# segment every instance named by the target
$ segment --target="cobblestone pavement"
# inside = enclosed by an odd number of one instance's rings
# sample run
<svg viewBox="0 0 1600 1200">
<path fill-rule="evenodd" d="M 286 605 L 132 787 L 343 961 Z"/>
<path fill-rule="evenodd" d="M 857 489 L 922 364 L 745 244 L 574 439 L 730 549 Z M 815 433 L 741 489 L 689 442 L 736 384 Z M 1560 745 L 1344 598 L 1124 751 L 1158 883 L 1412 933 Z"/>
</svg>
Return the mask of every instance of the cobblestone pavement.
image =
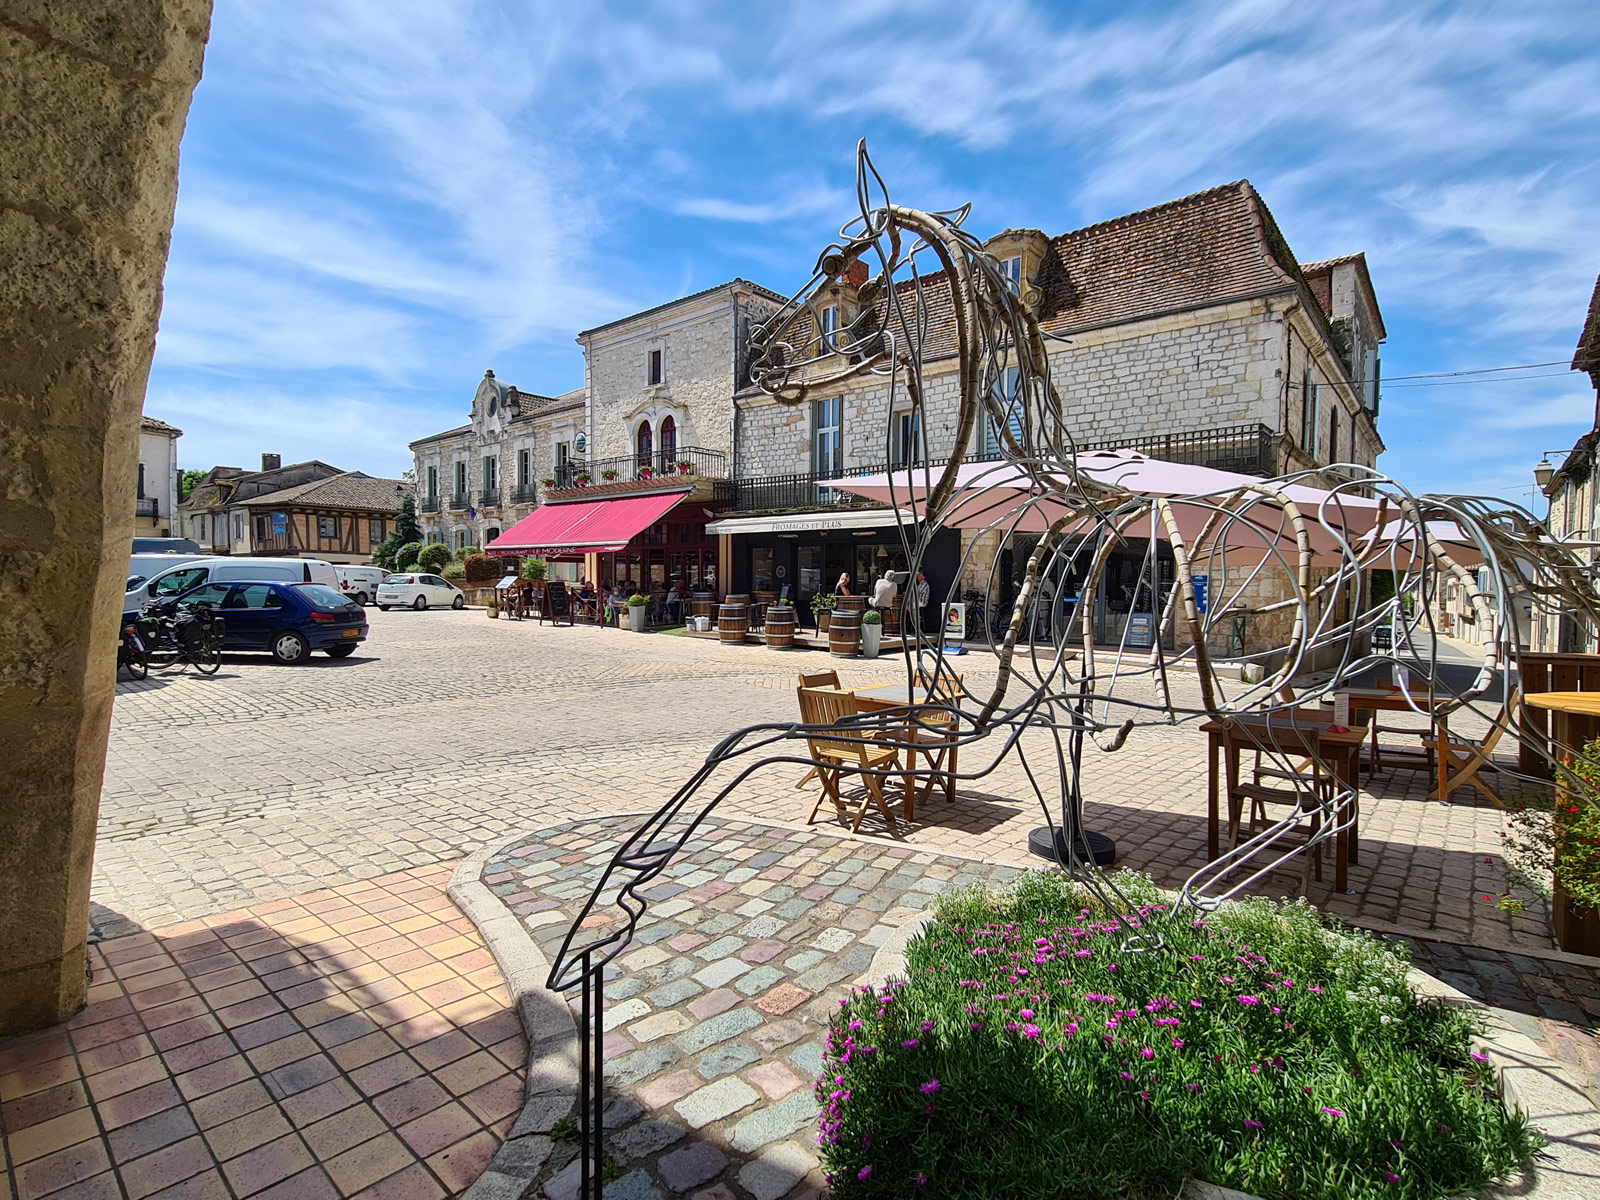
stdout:
<svg viewBox="0 0 1600 1200">
<path fill-rule="evenodd" d="M 651 903 L 606 989 L 607 1152 L 620 1174 L 612 1189 L 632 1200 L 693 1193 L 696 1200 L 773 1199 L 822 1187 L 814 1146 L 818 1106 L 811 1088 L 822 1066 L 822 1035 L 838 1001 L 871 964 L 875 950 L 943 888 L 975 883 L 1003 884 L 1018 875 L 1013 868 L 918 852 L 881 842 L 844 841 L 822 830 L 799 831 L 712 817 L 644 896 Z M 484 867 L 483 880 L 521 920 L 550 960 L 628 826 L 611 817 L 542 829 L 502 851 Z M 545 1191 L 550 1200 L 568 1200 L 578 1184 L 575 1145 L 553 1162 Z M 611 933 L 621 910 L 600 907 L 584 922 L 597 939 Z"/>
<path fill-rule="evenodd" d="M 455 1195 L 480 1174 L 521 1105 L 526 1044 L 497 969 L 475 930 L 444 895 L 450 867 L 435 865 L 171 927 L 104 940 L 91 947 L 92 980 L 88 1007 L 65 1025 L 0 1043 L 0 1140 L 18 1198 L 277 1197 L 300 1200 L 355 1196 L 407 1200 Z"/>
</svg>

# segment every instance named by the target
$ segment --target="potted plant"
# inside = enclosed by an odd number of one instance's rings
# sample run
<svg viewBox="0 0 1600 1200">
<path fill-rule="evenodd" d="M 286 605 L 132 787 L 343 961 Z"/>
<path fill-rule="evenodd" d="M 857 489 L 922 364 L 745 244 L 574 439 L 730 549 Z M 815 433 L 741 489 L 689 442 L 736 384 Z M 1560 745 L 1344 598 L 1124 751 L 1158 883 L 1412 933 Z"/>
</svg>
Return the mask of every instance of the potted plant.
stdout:
<svg viewBox="0 0 1600 1200">
<path fill-rule="evenodd" d="M 832 597 L 829 593 L 819 592 L 813 598 L 811 604 L 814 619 L 819 633 L 827 633 L 832 607 Z"/>
<path fill-rule="evenodd" d="M 691 462 L 686 460 L 676 463 L 679 474 L 684 475 L 691 473 L 693 467 Z"/>
<path fill-rule="evenodd" d="M 648 466 L 641 466 L 638 470 L 637 477 L 642 480 L 647 480 L 653 477 L 653 469 Z"/>
<path fill-rule="evenodd" d="M 580 472 L 574 475 L 573 481 L 576 487 L 584 487 L 588 486 L 591 476 L 586 472 Z"/>
<path fill-rule="evenodd" d="M 627 599 L 626 604 L 628 611 L 630 631 L 638 633 L 646 632 L 647 602 L 645 597 L 636 593 Z"/>
<path fill-rule="evenodd" d="M 545 477 L 540 480 L 540 483 L 546 488 L 553 488 L 556 484 L 556 479 L 553 477 Z"/>
<path fill-rule="evenodd" d="M 492 590 L 486 604 L 487 614 L 490 620 L 497 619 L 500 613 L 500 597 L 497 591 Z"/>
<path fill-rule="evenodd" d="M 1510 879 L 1532 890 L 1549 894 L 1556 942 L 1564 952 L 1600 955 L 1600 804 L 1600 742 L 1599 738 L 1586 744 L 1578 756 L 1566 756 L 1557 772 L 1558 789 L 1552 799 L 1517 805 L 1501 835 Z M 1519 910 L 1523 904 L 1507 895 L 1499 902 L 1502 909 Z"/>
<path fill-rule="evenodd" d="M 521 574 L 523 578 L 532 581 L 542 581 L 547 578 L 548 566 L 548 561 L 537 557 L 530 557 L 523 561 Z"/>
<path fill-rule="evenodd" d="M 614 481 L 617 477 L 617 473 L 615 469 L 607 468 L 601 471 L 603 481 L 608 483 Z"/>
<path fill-rule="evenodd" d="M 863 614 L 861 620 L 861 653 L 864 658 L 874 658 L 878 656 L 880 640 L 882 632 L 882 615 L 878 610 L 869 608 Z"/>
</svg>

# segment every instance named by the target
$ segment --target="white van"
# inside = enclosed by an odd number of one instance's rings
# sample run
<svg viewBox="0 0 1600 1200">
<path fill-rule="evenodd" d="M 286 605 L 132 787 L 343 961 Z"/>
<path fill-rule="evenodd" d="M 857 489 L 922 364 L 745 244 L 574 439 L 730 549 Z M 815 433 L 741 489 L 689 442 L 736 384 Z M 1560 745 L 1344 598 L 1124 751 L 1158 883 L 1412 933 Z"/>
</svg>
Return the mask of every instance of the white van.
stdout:
<svg viewBox="0 0 1600 1200">
<path fill-rule="evenodd" d="M 338 589 L 339 582 L 332 563 L 316 559 L 212 556 L 188 561 L 160 570 L 126 592 L 123 609 L 125 616 L 138 613 L 149 600 L 171 597 L 208 582 L 223 581 L 314 583 Z"/>
<path fill-rule="evenodd" d="M 377 595 L 378 587 L 389 573 L 378 567 L 357 565 L 353 566 L 336 565 L 335 569 L 339 580 L 339 587 L 342 593 L 360 605 L 364 606 L 372 602 Z"/>
<path fill-rule="evenodd" d="M 141 586 L 156 575 L 172 567 L 212 556 L 200 553 L 163 551 L 159 552 L 133 553 L 130 558 L 126 591 L 131 591 Z"/>
</svg>

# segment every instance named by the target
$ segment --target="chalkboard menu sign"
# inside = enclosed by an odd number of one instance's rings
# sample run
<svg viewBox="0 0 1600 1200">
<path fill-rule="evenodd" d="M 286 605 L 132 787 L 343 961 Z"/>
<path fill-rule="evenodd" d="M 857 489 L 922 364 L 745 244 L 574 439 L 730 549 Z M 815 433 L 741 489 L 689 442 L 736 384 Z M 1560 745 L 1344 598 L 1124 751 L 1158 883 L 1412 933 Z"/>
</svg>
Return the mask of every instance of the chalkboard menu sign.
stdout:
<svg viewBox="0 0 1600 1200">
<path fill-rule="evenodd" d="M 1149 648 L 1153 645 L 1154 627 L 1154 615 L 1150 613 L 1132 613 L 1129 618 L 1127 642 L 1130 647 L 1139 648 Z"/>
<path fill-rule="evenodd" d="M 552 619 L 557 620 L 564 616 L 571 620 L 571 614 L 566 586 L 563 581 L 549 581 L 547 585 L 546 606 L 546 612 Z"/>
</svg>

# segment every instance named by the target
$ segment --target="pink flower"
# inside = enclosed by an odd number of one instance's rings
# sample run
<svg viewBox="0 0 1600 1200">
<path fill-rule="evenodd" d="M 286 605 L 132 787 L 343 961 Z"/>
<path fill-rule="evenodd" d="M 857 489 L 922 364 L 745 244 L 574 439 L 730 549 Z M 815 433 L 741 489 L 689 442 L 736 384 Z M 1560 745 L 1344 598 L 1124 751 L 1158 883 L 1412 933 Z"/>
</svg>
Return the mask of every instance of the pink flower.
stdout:
<svg viewBox="0 0 1600 1200">
<path fill-rule="evenodd" d="M 907 1039 L 902 1042 L 902 1048 L 907 1049 L 917 1048 L 919 1045 L 918 1039 Z"/>
<path fill-rule="evenodd" d="M 1260 1122 L 1249 1119 L 1245 1119 L 1242 1123 L 1246 1129 L 1258 1130 L 1264 1129 L 1264 1124 Z"/>
<path fill-rule="evenodd" d="M 1476 1061 L 1486 1063 L 1489 1061 L 1486 1055 L 1477 1051 L 1472 1051 L 1470 1057 Z"/>
<path fill-rule="evenodd" d="M 1200 1091 L 1202 1087 L 1201 1083 L 1193 1082 L 1187 1085 L 1188 1089 L 1192 1092 L 1196 1093 Z"/>
<path fill-rule="evenodd" d="M 1176 1038 L 1172 1038 L 1172 1045 L 1174 1049 L 1182 1049 L 1185 1044 L 1182 1039 Z"/>
<path fill-rule="evenodd" d="M 930 1080 L 920 1084 L 920 1091 L 924 1094 L 930 1094 L 935 1093 L 941 1090 L 941 1083 L 937 1080 Z"/>
<path fill-rule="evenodd" d="M 1258 996 L 1250 995 L 1239 995 L 1236 1000 L 1240 1005 L 1249 1006 L 1259 1005 L 1262 1002 Z"/>
<path fill-rule="evenodd" d="M 1031 1020 L 1034 1018 L 1035 1014 L 1033 1010 L 1027 1008 L 1021 1010 L 1019 1015 L 1025 1020 Z"/>
<path fill-rule="evenodd" d="M 862 1168 L 857 1175 L 858 1180 L 863 1181 L 867 1180 L 872 1175 L 872 1167 L 869 1165 Z"/>
<path fill-rule="evenodd" d="M 1036 1039 L 1041 1036 L 1041 1031 L 1039 1026 L 1035 1024 L 1030 1023 L 1025 1024 L 1022 1031 L 1025 1037 Z"/>
<path fill-rule="evenodd" d="M 1400 1184 L 1401 1178 L 1398 1174 L 1387 1170 L 1379 1172 L 1385 1181 L 1392 1185 Z"/>
<path fill-rule="evenodd" d="M 1344 1110 L 1323 1106 L 1320 1111 L 1335 1118 L 1343 1117 L 1345 1114 Z"/>
<path fill-rule="evenodd" d="M 1146 1060 L 1153 1059 L 1155 1052 L 1152 1048 L 1146 1047 L 1141 1049 L 1141 1054 Z"/>
</svg>

